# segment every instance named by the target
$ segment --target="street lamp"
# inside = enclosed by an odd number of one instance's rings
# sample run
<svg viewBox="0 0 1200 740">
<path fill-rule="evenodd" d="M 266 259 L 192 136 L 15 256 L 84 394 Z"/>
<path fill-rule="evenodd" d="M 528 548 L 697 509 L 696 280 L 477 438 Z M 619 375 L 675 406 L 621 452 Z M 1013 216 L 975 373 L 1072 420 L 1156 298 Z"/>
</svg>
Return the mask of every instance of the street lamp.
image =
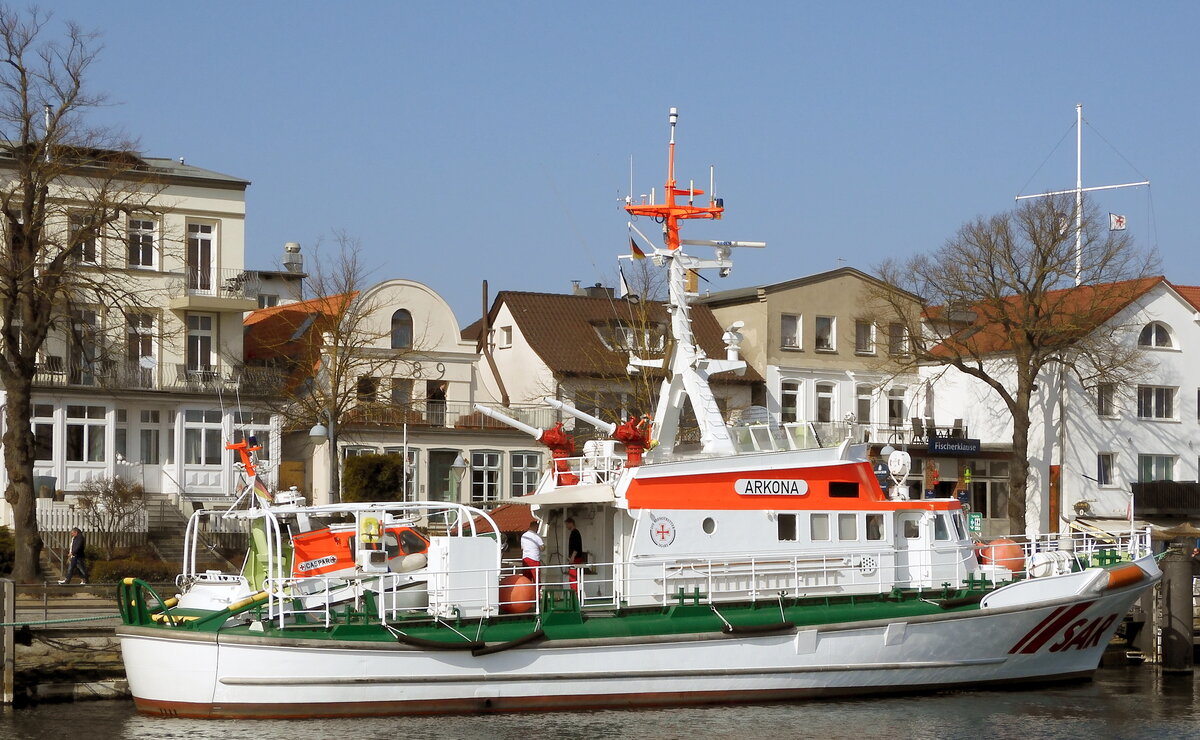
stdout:
<svg viewBox="0 0 1200 740">
<path fill-rule="evenodd" d="M 340 485 L 339 485 L 336 426 L 334 420 L 334 414 L 330 409 L 325 412 L 328 425 L 319 422 L 311 428 L 309 435 L 315 444 L 328 443 L 327 451 L 329 471 L 329 487 L 330 503 L 340 503 Z"/>
<path fill-rule="evenodd" d="M 463 476 L 468 467 L 467 461 L 460 451 L 451 465 L 449 484 L 449 490 L 450 500 L 455 503 L 461 503 L 459 499 L 459 493 Z"/>
</svg>

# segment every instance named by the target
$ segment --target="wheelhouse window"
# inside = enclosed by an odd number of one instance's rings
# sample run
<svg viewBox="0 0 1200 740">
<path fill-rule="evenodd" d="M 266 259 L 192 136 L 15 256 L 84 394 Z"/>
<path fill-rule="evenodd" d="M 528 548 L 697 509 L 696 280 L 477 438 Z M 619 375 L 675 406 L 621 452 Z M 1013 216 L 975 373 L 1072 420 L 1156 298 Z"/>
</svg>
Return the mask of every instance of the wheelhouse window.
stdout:
<svg viewBox="0 0 1200 740">
<path fill-rule="evenodd" d="M 836 351 L 836 322 L 834 317 L 822 316 L 817 316 L 815 320 L 815 334 L 814 345 L 816 350 L 829 352 Z"/>
<path fill-rule="evenodd" d="M 857 514 L 851 513 L 841 513 L 837 515 L 838 519 L 838 539 L 842 541 L 851 541 L 858 540 L 857 521 Z"/>
<path fill-rule="evenodd" d="M 801 316 L 796 314 L 781 314 L 781 348 L 786 349 L 802 349 Z"/>
<path fill-rule="evenodd" d="M 795 514 L 786 514 L 782 513 L 777 515 L 777 519 L 778 541 L 797 541 L 797 523 Z"/>
<path fill-rule="evenodd" d="M 813 541 L 826 541 L 830 540 L 830 527 L 829 514 L 823 513 L 815 513 L 810 515 L 810 539 Z"/>
<path fill-rule="evenodd" d="M 1170 387 L 1150 386 L 1139 386 L 1137 391 L 1138 407 L 1138 417 L 1144 419 L 1170 419 L 1174 418 L 1173 402 L 1175 389 Z"/>
<path fill-rule="evenodd" d="M 1155 321 L 1144 326 L 1139 336 L 1138 343 L 1139 347 L 1154 348 L 1172 348 L 1173 344 L 1169 329 L 1164 323 Z"/>
</svg>

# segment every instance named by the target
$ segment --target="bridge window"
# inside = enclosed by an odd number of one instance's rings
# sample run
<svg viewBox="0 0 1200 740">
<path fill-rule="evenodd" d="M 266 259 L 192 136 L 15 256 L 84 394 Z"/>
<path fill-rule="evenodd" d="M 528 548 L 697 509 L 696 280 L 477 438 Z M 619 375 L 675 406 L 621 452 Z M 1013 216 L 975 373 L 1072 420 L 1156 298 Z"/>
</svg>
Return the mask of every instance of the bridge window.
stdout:
<svg viewBox="0 0 1200 740">
<path fill-rule="evenodd" d="M 777 514 L 778 538 L 779 541 L 797 541 L 796 514 Z"/>
<path fill-rule="evenodd" d="M 859 484 L 856 482 L 832 481 L 829 485 L 829 496 L 832 498 L 857 498 L 859 495 Z"/>
<path fill-rule="evenodd" d="M 883 515 L 879 514 L 868 514 L 866 517 L 866 526 L 867 540 L 878 541 L 884 539 L 884 524 Z"/>
<path fill-rule="evenodd" d="M 857 515 L 852 513 L 843 513 L 838 515 L 838 539 L 844 541 L 852 541 L 858 539 L 857 523 Z"/>
<path fill-rule="evenodd" d="M 810 538 L 814 541 L 826 541 L 830 540 L 830 523 L 828 514 L 821 513 L 811 515 L 810 526 Z"/>
</svg>

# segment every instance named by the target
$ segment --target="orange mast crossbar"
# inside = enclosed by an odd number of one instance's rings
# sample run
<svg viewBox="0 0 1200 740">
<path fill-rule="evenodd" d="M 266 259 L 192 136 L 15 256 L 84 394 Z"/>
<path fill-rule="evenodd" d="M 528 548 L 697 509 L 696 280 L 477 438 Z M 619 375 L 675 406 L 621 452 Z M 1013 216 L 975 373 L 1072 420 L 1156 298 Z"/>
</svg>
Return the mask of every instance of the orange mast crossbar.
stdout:
<svg viewBox="0 0 1200 740">
<path fill-rule="evenodd" d="M 693 187 L 681 188 L 676 187 L 675 168 L 675 139 L 674 134 L 678 116 L 677 108 L 671 108 L 669 116 L 671 131 L 669 145 L 668 170 L 664 192 L 665 202 L 661 204 L 627 204 L 624 209 L 632 215 L 652 217 L 664 224 L 664 236 L 667 248 L 672 251 L 680 248 L 679 219 L 704 219 L 719 220 L 722 216 L 724 208 L 720 201 L 710 198 L 709 206 L 698 206 L 676 202 L 677 197 L 686 197 L 691 199 L 698 195 L 703 195 L 704 191 Z"/>
</svg>

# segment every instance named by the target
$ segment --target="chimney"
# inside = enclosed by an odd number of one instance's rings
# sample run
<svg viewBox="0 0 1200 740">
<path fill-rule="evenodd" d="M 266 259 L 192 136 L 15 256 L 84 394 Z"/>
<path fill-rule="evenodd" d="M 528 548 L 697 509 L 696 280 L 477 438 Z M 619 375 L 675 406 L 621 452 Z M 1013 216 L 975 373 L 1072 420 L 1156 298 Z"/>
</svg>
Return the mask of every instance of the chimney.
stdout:
<svg viewBox="0 0 1200 740">
<path fill-rule="evenodd" d="M 288 242 L 284 244 L 283 266 L 288 272 L 295 273 L 299 273 L 303 271 L 303 256 L 300 254 L 301 250 L 301 245 L 297 242 Z"/>
<path fill-rule="evenodd" d="M 605 287 L 600 283 L 596 283 L 595 285 L 589 287 L 584 290 L 585 294 L 589 297 L 598 298 L 612 298 L 614 294 L 613 288 Z"/>
<path fill-rule="evenodd" d="M 584 291 L 581 287 L 581 280 L 571 280 L 571 295 L 584 295 Z"/>
</svg>

